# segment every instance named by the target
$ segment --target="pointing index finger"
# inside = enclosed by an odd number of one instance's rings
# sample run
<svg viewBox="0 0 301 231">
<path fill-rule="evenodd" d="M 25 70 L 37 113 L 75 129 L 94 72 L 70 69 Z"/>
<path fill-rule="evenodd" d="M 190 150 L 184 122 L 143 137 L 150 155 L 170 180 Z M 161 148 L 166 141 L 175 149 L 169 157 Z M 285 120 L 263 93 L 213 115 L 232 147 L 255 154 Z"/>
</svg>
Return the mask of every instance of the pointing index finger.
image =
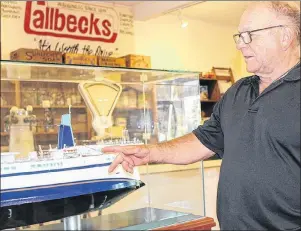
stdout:
<svg viewBox="0 0 301 231">
<path fill-rule="evenodd" d="M 134 154 L 140 151 L 142 149 L 138 146 L 109 146 L 102 148 L 101 152 L 102 151 L 104 153 L 122 153 L 126 155 L 129 155 Z"/>
<path fill-rule="evenodd" d="M 122 151 L 121 147 L 117 146 L 106 146 L 108 147 L 104 147 L 100 150 L 104 153 L 118 153 Z"/>
</svg>

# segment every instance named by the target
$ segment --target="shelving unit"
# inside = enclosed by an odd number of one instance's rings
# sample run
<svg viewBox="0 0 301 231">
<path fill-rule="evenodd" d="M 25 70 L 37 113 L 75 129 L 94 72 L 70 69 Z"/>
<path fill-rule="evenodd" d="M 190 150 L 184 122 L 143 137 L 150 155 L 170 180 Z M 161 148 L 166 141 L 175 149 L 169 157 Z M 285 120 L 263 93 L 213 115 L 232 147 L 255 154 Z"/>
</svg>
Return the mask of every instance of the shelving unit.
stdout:
<svg viewBox="0 0 301 231">
<path fill-rule="evenodd" d="M 206 75 L 204 76 L 200 75 L 199 79 L 199 83 L 201 88 L 205 86 L 207 90 L 207 98 L 203 98 L 201 94 L 200 95 L 200 99 L 202 114 L 202 118 L 209 118 L 212 113 L 213 108 L 215 104 L 219 101 L 222 96 L 221 92 L 220 91 L 218 81 L 226 81 L 231 82 L 232 85 L 234 83 L 234 79 L 233 74 L 231 68 L 227 68 L 213 67 L 211 71 L 210 76 Z M 219 75 L 220 70 L 221 71 L 222 71 L 224 75 Z"/>
<path fill-rule="evenodd" d="M 148 144 L 160 142 L 181 136 L 188 133 L 199 124 L 199 111 L 196 110 L 198 102 L 198 72 L 155 70 L 141 70 L 122 68 L 113 68 L 90 66 L 62 65 L 33 63 L 27 63 L 3 60 L 3 65 L 1 69 L 1 96 L 5 102 L 1 101 L 1 148 L 9 148 L 9 128 L 4 128 L 4 119 L 9 113 L 12 106 L 25 109 L 28 105 L 32 105 L 33 113 L 37 119 L 37 123 L 33 130 L 35 147 L 39 145 L 57 145 L 57 127 L 60 123 L 61 115 L 68 113 L 71 103 L 72 122 L 74 137 L 77 144 L 89 140 L 100 139 L 121 138 L 128 132 L 130 139 L 137 138 Z M 86 82 L 99 83 L 92 98 L 99 100 L 107 99 L 107 88 L 102 88 L 101 84 L 104 79 L 115 84 L 114 87 L 121 85 L 122 91 L 116 105 L 114 100 L 113 111 L 106 109 L 108 112 L 99 113 L 99 115 L 112 115 L 112 126 L 109 122 L 104 135 L 97 137 L 92 126 L 92 116 L 83 99 L 79 98 L 78 83 Z M 53 119 L 48 120 L 49 128 L 45 129 L 46 113 L 53 113 Z M 120 95 L 120 90 L 109 92 L 108 100 L 114 99 L 114 94 Z M 212 104 L 214 99 L 210 99 L 205 103 Z M 100 111 L 103 106 L 97 105 Z M 77 99 L 74 104 L 73 96 Z"/>
<path fill-rule="evenodd" d="M 61 114 L 68 112 L 70 106 L 64 105 L 52 105 L 48 106 L 38 105 L 38 94 L 44 91 L 50 96 L 50 89 L 57 88 L 57 91 L 67 92 L 67 89 L 73 88 L 77 85 L 73 83 L 62 83 L 58 82 L 44 83 L 41 86 L 41 82 L 28 82 L 25 80 L 12 80 L 14 81 L 1 80 L 1 96 L 4 101 L 5 99 L 5 105 L 1 105 L 1 145 L 4 149 L 8 149 L 9 139 L 9 132 L 4 131 L 4 117 L 9 114 L 9 110 L 14 106 L 21 108 L 26 108 L 27 105 L 31 105 L 33 109 L 33 114 L 36 115 L 37 121 L 35 128 L 36 131 L 33 133 L 35 137 L 35 141 L 37 145 L 45 143 L 46 141 L 52 144 L 57 144 L 57 130 L 56 126 L 59 122 Z M 84 121 L 85 125 L 80 129 L 75 128 L 79 123 L 73 120 L 75 127 L 73 132 L 76 139 L 88 139 L 91 137 L 91 133 L 88 129 L 91 122 L 88 110 L 86 110 L 86 106 L 82 104 L 75 105 L 70 109 L 76 112 L 75 114 L 81 113 L 85 115 L 87 119 Z M 50 109 L 53 114 L 54 123 L 52 131 L 46 131 L 43 121 L 44 117 L 45 109 Z M 26 96 L 26 94 L 31 94 L 31 97 Z M 26 103 L 26 100 L 30 100 L 31 102 Z M 59 113 L 55 112 L 59 111 Z"/>
<path fill-rule="evenodd" d="M 234 78 L 233 73 L 231 68 L 216 67 L 212 67 L 212 69 L 210 73 L 210 75 L 206 75 L 204 76 L 200 75 L 199 79 L 200 87 L 206 89 L 207 89 L 207 98 L 203 98 L 201 93 L 200 93 L 201 115 L 201 124 L 202 124 L 208 119 L 209 119 L 213 111 L 213 109 L 216 103 L 220 100 L 222 96 L 219 85 L 219 81 L 226 81 L 231 83 L 231 86 L 234 82 Z M 218 159 L 216 158 L 218 157 L 214 156 L 213 157 L 209 159 L 211 160 Z"/>
<path fill-rule="evenodd" d="M 9 141 L 9 132 L 4 132 L 4 117 L 8 114 L 10 109 L 14 106 L 21 108 L 26 108 L 27 105 L 31 105 L 33 109 L 33 113 L 37 118 L 36 132 L 33 132 L 37 144 L 45 145 L 47 143 L 55 145 L 57 142 L 57 125 L 59 124 L 61 115 L 68 112 L 70 106 L 64 105 L 51 105 L 46 107 L 42 105 L 36 105 L 39 97 L 37 94 L 42 91 L 49 92 L 55 91 L 56 92 L 66 92 L 66 89 L 77 89 L 77 83 L 71 82 L 55 82 L 47 83 L 36 81 L 17 80 L 13 81 L 1 80 L 1 86 L 3 89 L 1 96 L 5 101 L 9 100 L 9 106 L 7 103 L 1 106 L 1 145 L 4 149 L 8 149 Z M 92 126 L 92 117 L 87 107 L 84 103 L 83 99 L 81 99 L 81 103 L 76 105 L 72 105 L 71 110 L 74 116 L 72 117 L 73 131 L 76 140 L 91 140 L 96 134 Z M 132 117 L 135 114 L 142 115 L 145 108 L 136 106 L 137 107 L 121 106 L 116 106 L 114 110 L 113 119 L 114 121 L 116 117 L 121 117 L 122 115 L 129 120 L 129 113 Z M 44 113 L 46 108 L 51 110 L 54 115 L 54 128 L 50 131 L 44 131 L 44 123 L 43 125 Z M 121 138 L 122 133 L 118 129 L 110 135 L 110 138 L 115 139 Z M 146 92 L 147 98 L 150 98 L 149 103 L 153 103 L 153 91 Z M 79 114 L 85 115 L 85 121 L 80 122 L 76 121 Z M 138 103 L 138 91 L 128 85 L 124 90 L 126 91 L 135 90 L 137 94 L 137 105 Z M 32 97 L 27 97 L 33 102 L 25 102 L 25 94 L 29 94 L 27 93 L 35 95 Z M 149 113 L 152 109 L 146 107 L 146 111 Z M 131 133 L 135 133 L 136 131 L 132 129 Z M 136 122 L 134 118 L 130 120 Z M 43 88 L 41 91 L 41 84 Z"/>
</svg>

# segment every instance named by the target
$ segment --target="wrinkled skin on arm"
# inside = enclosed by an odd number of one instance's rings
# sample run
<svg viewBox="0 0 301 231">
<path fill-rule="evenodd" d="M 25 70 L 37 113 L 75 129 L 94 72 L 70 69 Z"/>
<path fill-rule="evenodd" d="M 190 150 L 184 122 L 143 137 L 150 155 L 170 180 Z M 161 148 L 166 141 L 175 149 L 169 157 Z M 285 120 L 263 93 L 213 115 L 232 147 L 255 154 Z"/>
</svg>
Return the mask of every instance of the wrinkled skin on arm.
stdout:
<svg viewBox="0 0 301 231">
<path fill-rule="evenodd" d="M 181 137 L 168 141 L 152 145 L 121 146 L 112 146 L 103 148 L 101 152 L 108 153 L 113 153 L 117 154 L 116 158 L 112 163 L 108 171 L 111 172 L 120 164 L 122 165 L 125 170 L 129 172 L 133 172 L 133 167 L 136 166 L 144 165 L 148 163 L 157 163 L 172 164 L 181 165 L 190 164 L 202 160 L 206 159 L 214 155 L 214 153 L 202 144 L 193 133 L 191 133 Z"/>
</svg>

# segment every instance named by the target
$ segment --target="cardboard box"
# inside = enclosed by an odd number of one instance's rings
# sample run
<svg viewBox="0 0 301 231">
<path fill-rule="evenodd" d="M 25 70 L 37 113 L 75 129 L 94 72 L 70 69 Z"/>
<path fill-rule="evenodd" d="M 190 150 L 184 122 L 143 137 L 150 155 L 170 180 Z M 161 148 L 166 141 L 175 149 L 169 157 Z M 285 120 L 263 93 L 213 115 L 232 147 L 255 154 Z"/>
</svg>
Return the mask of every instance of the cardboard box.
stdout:
<svg viewBox="0 0 301 231">
<path fill-rule="evenodd" d="M 16 61 L 24 61 L 33 62 L 52 63 L 62 63 L 62 54 L 61 52 L 51 51 L 44 51 L 37 49 L 33 49 L 21 48 L 17 50 L 10 53 L 10 59 Z"/>
<path fill-rule="evenodd" d="M 107 57 L 98 56 L 98 65 L 101 66 L 118 67 L 126 67 L 125 59 L 123 58 Z"/>
<path fill-rule="evenodd" d="M 150 56 L 136 55 L 130 54 L 125 56 L 124 57 L 126 62 L 126 66 L 130 68 L 151 68 L 151 60 Z"/>
<path fill-rule="evenodd" d="M 78 54 L 70 53 L 65 53 L 63 56 L 63 60 L 65 64 L 69 64 L 86 65 L 97 65 L 97 56 L 89 55 Z"/>
</svg>

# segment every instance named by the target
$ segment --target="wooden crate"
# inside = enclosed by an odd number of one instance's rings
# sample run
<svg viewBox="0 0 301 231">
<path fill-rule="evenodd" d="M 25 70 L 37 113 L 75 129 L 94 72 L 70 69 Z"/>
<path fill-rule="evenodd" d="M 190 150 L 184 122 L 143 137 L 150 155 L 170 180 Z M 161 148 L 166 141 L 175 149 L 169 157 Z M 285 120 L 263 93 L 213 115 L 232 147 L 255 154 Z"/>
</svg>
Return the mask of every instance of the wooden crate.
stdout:
<svg viewBox="0 0 301 231">
<path fill-rule="evenodd" d="M 86 65 L 97 65 L 97 56 L 90 55 L 76 54 L 71 53 L 67 53 L 63 55 L 63 60 L 65 64 L 69 64 Z"/>
<path fill-rule="evenodd" d="M 151 60 L 150 56 L 136 55 L 130 54 L 125 56 L 124 57 L 126 62 L 126 66 L 130 68 L 151 68 Z"/>
<path fill-rule="evenodd" d="M 52 63 L 62 63 L 62 54 L 61 52 L 51 51 L 44 51 L 37 49 L 33 49 L 21 48 L 19 49 L 14 51 L 10 53 L 10 59 L 16 61 L 24 61 L 33 62 Z"/>
<path fill-rule="evenodd" d="M 125 59 L 123 58 L 108 57 L 98 56 L 98 65 L 101 66 L 118 67 L 126 67 Z"/>
</svg>

